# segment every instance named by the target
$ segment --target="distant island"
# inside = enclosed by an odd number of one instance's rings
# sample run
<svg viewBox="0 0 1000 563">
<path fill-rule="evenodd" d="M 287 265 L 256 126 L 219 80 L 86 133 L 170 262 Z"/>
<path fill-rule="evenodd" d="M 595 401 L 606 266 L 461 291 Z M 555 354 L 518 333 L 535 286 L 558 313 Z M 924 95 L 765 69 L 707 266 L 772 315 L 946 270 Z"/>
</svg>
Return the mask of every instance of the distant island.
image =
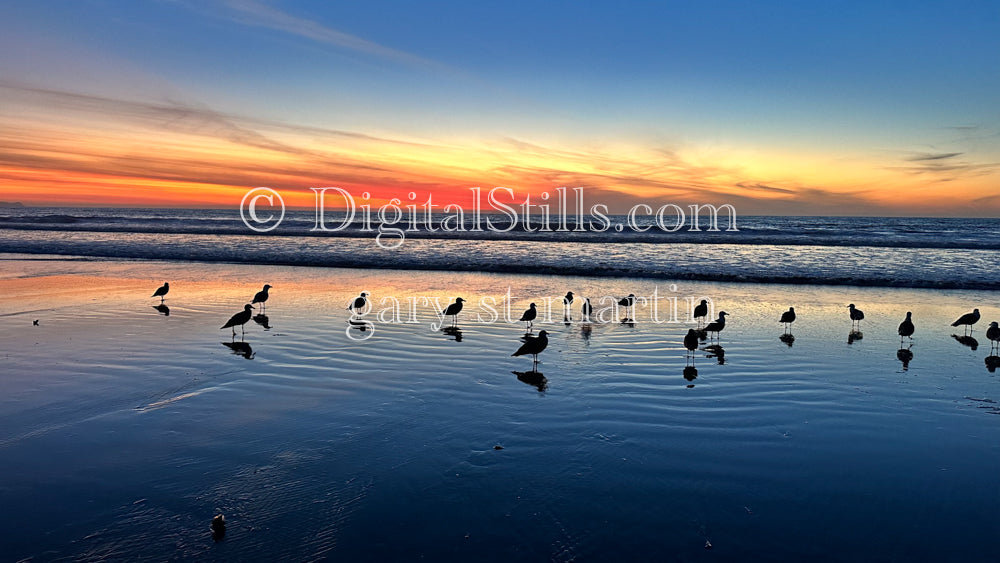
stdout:
<svg viewBox="0 0 1000 563">
<path fill-rule="evenodd" d="M 0 208 L 21 208 L 26 207 L 20 202 L 4 202 L 0 201 Z"/>
</svg>

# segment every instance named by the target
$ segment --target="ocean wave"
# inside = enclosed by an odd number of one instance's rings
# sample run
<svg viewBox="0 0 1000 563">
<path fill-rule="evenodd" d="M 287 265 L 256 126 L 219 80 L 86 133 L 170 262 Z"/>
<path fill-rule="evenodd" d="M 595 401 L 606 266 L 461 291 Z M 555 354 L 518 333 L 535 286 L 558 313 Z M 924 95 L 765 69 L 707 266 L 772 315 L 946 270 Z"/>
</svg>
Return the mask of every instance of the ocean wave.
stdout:
<svg viewBox="0 0 1000 563">
<path fill-rule="evenodd" d="M 701 281 L 926 288 L 1000 290 L 1000 277 L 994 265 L 1000 261 L 999 251 L 907 248 L 706 244 L 665 244 L 629 243 L 610 245 L 583 245 L 560 242 L 468 240 L 407 240 L 399 250 L 380 249 L 371 238 L 311 239 L 301 237 L 124 233 L 76 233 L 71 238 L 61 231 L 8 231 L 0 241 L 0 252 L 8 253 L 108 258 L 243 263 L 275 265 L 377 269 L 462 271 L 603 277 L 621 277 Z"/>
</svg>

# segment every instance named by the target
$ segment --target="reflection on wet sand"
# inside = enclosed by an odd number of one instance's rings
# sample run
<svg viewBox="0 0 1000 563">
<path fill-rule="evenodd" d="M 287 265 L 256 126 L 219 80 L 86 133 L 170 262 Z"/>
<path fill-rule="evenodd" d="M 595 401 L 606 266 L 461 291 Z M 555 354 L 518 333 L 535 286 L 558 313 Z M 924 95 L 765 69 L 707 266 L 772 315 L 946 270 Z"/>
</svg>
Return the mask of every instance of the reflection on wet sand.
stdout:
<svg viewBox="0 0 1000 563">
<path fill-rule="evenodd" d="M 688 365 L 683 370 L 683 376 L 689 383 L 694 381 L 698 375 L 698 370 L 692 365 Z M 686 386 L 689 388 L 693 388 L 694 387 L 693 383 Z"/>
<path fill-rule="evenodd" d="M 273 328 L 269 324 L 269 317 L 265 314 L 259 314 L 252 317 L 252 320 L 257 324 L 261 326 L 266 330 Z"/>
<path fill-rule="evenodd" d="M 906 348 L 901 348 L 897 351 L 896 356 L 898 360 L 902 363 L 902 368 L 905 372 L 908 370 L 909 362 L 913 359 L 914 355 L 909 346 Z"/>
<path fill-rule="evenodd" d="M 708 358 L 713 358 L 717 359 L 719 365 L 725 365 L 725 351 L 721 345 L 717 344 L 713 344 L 707 346 L 702 349 L 709 353 L 705 356 Z"/>
<path fill-rule="evenodd" d="M 532 370 L 533 371 L 524 372 L 512 371 L 512 373 L 516 375 L 518 380 L 535 387 L 540 392 L 545 392 L 547 388 L 547 380 L 542 373 Z"/>
<path fill-rule="evenodd" d="M 979 344 L 978 340 L 970 335 L 965 335 L 961 336 L 954 334 L 950 335 L 957 341 L 963 345 L 968 347 L 974 351 L 978 349 Z"/>
<path fill-rule="evenodd" d="M 247 359 L 250 360 L 254 359 L 255 353 L 250 344 L 243 341 L 236 342 L 235 340 L 231 342 L 222 342 L 223 345 L 232 350 L 233 354 L 242 356 Z"/>
<path fill-rule="evenodd" d="M 462 342 L 463 337 L 462 332 L 460 328 L 456 326 L 452 326 L 448 327 L 444 327 L 440 331 L 446 335 L 450 336 L 457 342 Z"/>
</svg>

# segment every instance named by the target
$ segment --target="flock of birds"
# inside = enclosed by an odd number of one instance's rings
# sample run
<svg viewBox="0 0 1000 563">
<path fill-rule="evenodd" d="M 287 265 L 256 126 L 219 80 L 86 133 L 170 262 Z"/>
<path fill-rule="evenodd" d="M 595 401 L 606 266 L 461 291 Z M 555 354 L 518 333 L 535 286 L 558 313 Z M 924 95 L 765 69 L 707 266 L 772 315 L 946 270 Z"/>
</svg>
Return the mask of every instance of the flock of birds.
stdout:
<svg viewBox="0 0 1000 563">
<path fill-rule="evenodd" d="M 704 324 L 708 317 L 709 305 L 707 300 L 702 300 L 693 309 L 693 317 L 699 328 L 689 329 L 682 342 L 690 357 L 699 348 L 701 340 L 718 339 L 725 328 L 728 313 L 720 311 L 715 321 Z M 537 304 L 531 303 L 518 320 L 525 323 L 526 334 L 521 339 L 522 343 L 512 356 L 533 356 L 532 374 L 540 376 L 537 372 L 538 356 L 548 347 L 548 331 L 542 330 L 536 335 L 531 334 L 538 313 Z M 265 284 L 262 290 L 256 293 L 250 303 L 244 306 L 244 310 L 233 315 L 220 329 L 231 328 L 234 338 L 237 325 L 245 335 L 245 326 L 253 317 L 254 305 L 259 304 L 263 313 L 272 285 Z M 977 307 L 972 312 L 964 314 L 951 324 L 952 327 L 963 327 L 965 335 L 957 339 L 970 338 L 974 326 L 982 317 Z M 864 312 L 852 303 L 847 306 L 851 325 L 851 342 L 856 338 L 860 338 L 860 326 L 865 317 Z M 907 312 L 904 320 L 899 324 L 897 332 L 900 337 L 900 352 L 907 352 L 902 347 L 904 337 L 912 340 L 915 328 L 911 312 Z M 441 312 L 442 316 L 452 318 L 451 330 L 457 330 L 457 317 L 462 311 L 466 300 L 459 297 Z M 794 307 L 790 307 L 781 316 L 778 322 L 784 325 L 785 333 L 781 339 L 791 345 L 791 326 L 797 319 Z M 637 298 L 633 293 L 620 299 L 617 304 L 625 309 L 624 323 L 634 322 L 632 315 Z M 994 320 L 986 330 L 986 337 L 991 341 L 991 353 L 995 350 L 1000 351 L 1000 325 Z M 356 313 L 367 309 L 369 296 L 368 292 L 362 292 L 346 307 Z M 572 306 L 576 298 L 570 290 L 563 298 L 564 317 L 568 322 L 572 317 Z M 581 309 L 584 323 L 592 320 L 593 308 L 589 298 L 584 298 Z M 169 283 L 165 282 L 151 297 L 161 297 L 161 306 L 170 288 Z M 721 356 L 721 346 L 709 344 L 712 349 Z"/>
</svg>

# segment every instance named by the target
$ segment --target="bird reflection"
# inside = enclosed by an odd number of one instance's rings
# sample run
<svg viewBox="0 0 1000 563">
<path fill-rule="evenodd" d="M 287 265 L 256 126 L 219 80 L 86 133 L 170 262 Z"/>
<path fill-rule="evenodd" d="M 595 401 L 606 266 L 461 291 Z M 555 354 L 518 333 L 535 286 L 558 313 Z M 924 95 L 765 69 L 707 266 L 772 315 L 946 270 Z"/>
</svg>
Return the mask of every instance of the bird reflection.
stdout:
<svg viewBox="0 0 1000 563">
<path fill-rule="evenodd" d="M 864 335 L 861 331 L 853 330 L 849 333 L 847 342 L 849 345 L 854 343 L 855 341 L 863 339 Z"/>
<path fill-rule="evenodd" d="M 592 325 L 588 322 L 584 322 L 586 323 L 581 324 L 580 331 L 581 329 L 581 336 L 585 343 L 589 344 L 592 332 Z"/>
<path fill-rule="evenodd" d="M 707 346 L 702 349 L 709 353 L 705 356 L 708 358 L 713 358 L 717 359 L 719 365 L 725 365 L 725 351 L 720 344 L 713 344 Z"/>
<path fill-rule="evenodd" d="M 461 329 L 455 325 L 450 327 L 445 327 L 441 329 L 441 332 L 449 336 L 453 337 L 456 342 L 462 342 L 463 338 Z"/>
<path fill-rule="evenodd" d="M 897 351 L 896 356 L 898 360 L 902 363 L 902 369 L 907 372 L 909 362 L 913 359 L 914 355 L 909 346 L 906 348 L 901 348 Z"/>
<path fill-rule="evenodd" d="M 348 318 L 348 323 L 351 329 L 358 329 L 360 332 L 364 332 L 370 329 L 374 328 L 369 321 L 356 321 Z"/>
<path fill-rule="evenodd" d="M 689 382 L 693 382 L 697 378 L 698 372 L 695 366 L 691 365 L 685 367 L 683 371 L 683 378 Z M 688 388 L 694 387 L 694 385 L 687 385 Z"/>
<path fill-rule="evenodd" d="M 952 337 L 956 340 L 963 345 L 968 347 L 973 351 L 977 350 L 979 343 L 975 338 L 970 335 L 959 336 L 953 333 Z"/>
<path fill-rule="evenodd" d="M 512 371 L 512 373 L 516 375 L 517 379 L 536 388 L 540 392 L 545 392 L 547 388 L 547 381 L 542 373 L 532 370 L 533 371 L 524 372 Z"/>
<path fill-rule="evenodd" d="M 265 329 L 270 329 L 271 327 L 269 324 L 269 317 L 265 314 L 259 314 L 252 317 L 252 320 L 257 324 L 261 326 Z"/>
<path fill-rule="evenodd" d="M 987 368 L 990 373 L 995 373 L 998 367 L 1000 367 L 1000 356 L 992 355 L 985 358 L 985 364 Z"/>
<path fill-rule="evenodd" d="M 255 353 L 249 343 L 242 341 L 239 342 L 233 341 L 231 342 L 222 342 L 223 345 L 232 350 L 233 354 L 242 356 L 246 359 L 250 360 L 254 359 Z"/>
<path fill-rule="evenodd" d="M 151 307 L 153 308 L 165 316 L 169 316 L 170 315 L 170 311 L 169 307 L 164 304 L 160 304 Z"/>
<path fill-rule="evenodd" d="M 795 341 L 795 336 L 790 333 L 786 333 L 779 336 L 779 340 L 784 343 L 789 347 L 792 347 Z"/>
</svg>

